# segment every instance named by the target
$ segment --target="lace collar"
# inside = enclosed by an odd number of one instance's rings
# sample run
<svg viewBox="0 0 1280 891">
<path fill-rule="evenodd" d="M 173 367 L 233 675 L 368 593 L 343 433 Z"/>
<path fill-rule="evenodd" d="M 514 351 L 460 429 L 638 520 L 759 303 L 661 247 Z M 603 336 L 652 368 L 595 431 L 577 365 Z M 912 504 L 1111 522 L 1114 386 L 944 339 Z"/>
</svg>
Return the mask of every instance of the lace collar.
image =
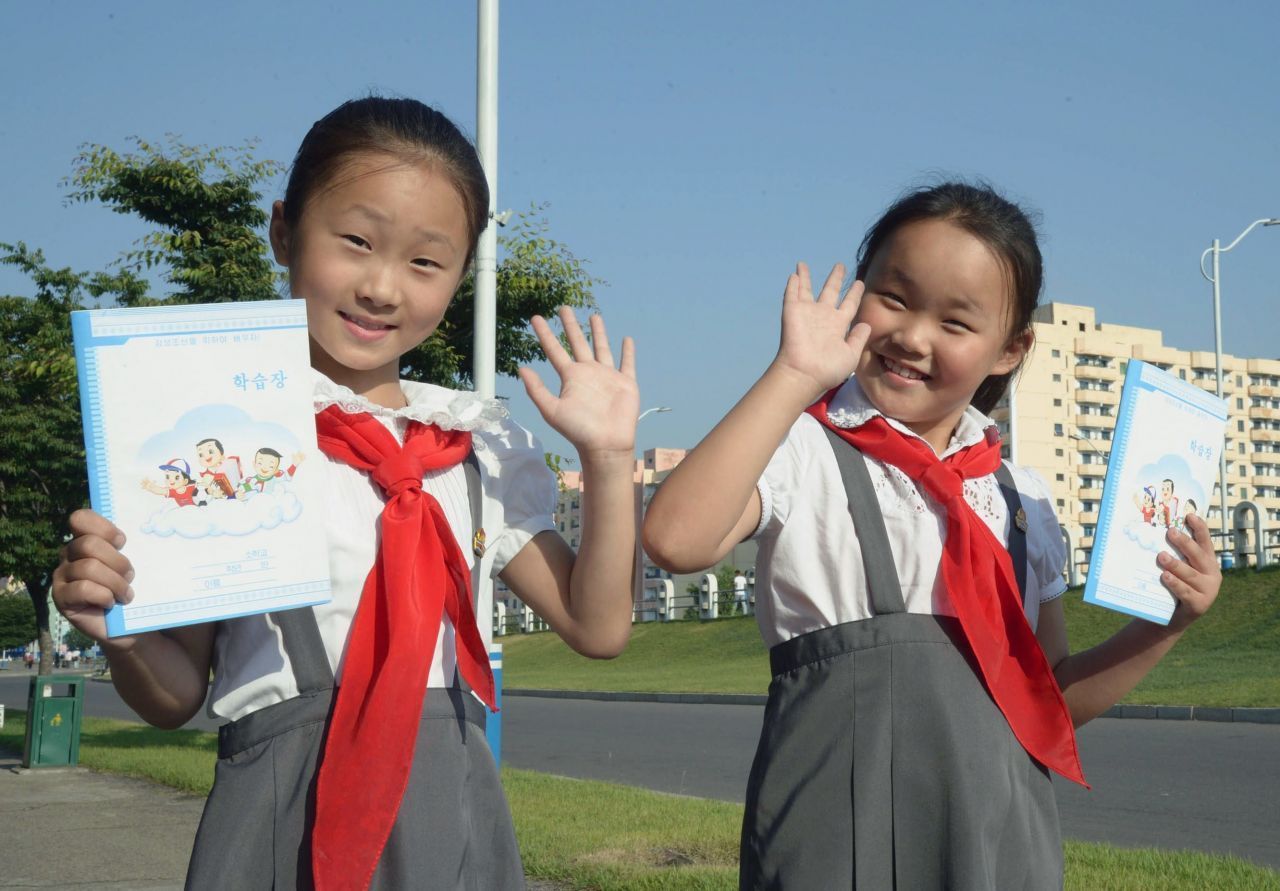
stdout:
<svg viewBox="0 0 1280 891">
<path fill-rule="evenodd" d="M 851 376 L 832 399 L 828 407 L 828 416 L 832 423 L 841 428 L 856 428 L 866 423 L 873 417 L 883 415 L 868 399 L 855 378 Z M 938 457 L 942 458 L 984 440 L 986 428 L 995 424 L 991 419 L 970 405 L 961 417 L 945 452 Z M 894 429 L 907 436 L 922 438 L 895 419 L 884 416 L 886 420 Z"/>
<path fill-rule="evenodd" d="M 392 409 L 379 406 L 345 386 L 335 383 L 324 374 L 313 369 L 314 379 L 313 401 L 315 413 L 335 404 L 348 413 L 365 412 L 375 416 L 417 421 L 447 430 L 463 430 L 487 432 L 496 432 L 501 421 L 507 417 L 507 411 L 499 401 L 482 398 L 472 391 L 451 389 L 431 384 L 401 380 L 401 387 L 408 403 L 404 408 Z"/>
</svg>

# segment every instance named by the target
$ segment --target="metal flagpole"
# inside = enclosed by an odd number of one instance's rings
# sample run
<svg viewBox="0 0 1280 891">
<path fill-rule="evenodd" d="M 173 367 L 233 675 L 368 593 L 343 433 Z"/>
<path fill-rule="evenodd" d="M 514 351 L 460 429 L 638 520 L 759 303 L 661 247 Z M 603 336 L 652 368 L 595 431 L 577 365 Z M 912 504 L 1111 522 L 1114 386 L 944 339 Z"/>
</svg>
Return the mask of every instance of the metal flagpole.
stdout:
<svg viewBox="0 0 1280 891">
<path fill-rule="evenodd" d="M 478 17 L 477 32 L 477 150 L 486 174 L 489 190 L 489 202 L 487 224 L 479 240 L 475 260 L 475 287 L 472 379 L 475 389 L 483 398 L 494 398 L 495 392 L 496 263 L 497 239 L 494 217 L 497 204 L 498 160 L 497 151 L 498 35 L 498 0 L 477 0 Z"/>
</svg>

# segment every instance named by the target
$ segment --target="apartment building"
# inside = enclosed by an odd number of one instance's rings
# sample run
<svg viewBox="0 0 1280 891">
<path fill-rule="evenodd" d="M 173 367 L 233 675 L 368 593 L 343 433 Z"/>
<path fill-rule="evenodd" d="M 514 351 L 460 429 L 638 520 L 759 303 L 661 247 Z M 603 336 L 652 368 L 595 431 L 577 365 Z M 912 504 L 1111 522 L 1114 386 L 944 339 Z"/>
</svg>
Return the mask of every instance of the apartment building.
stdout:
<svg viewBox="0 0 1280 891">
<path fill-rule="evenodd" d="M 1014 461 L 1037 469 L 1049 484 L 1061 524 L 1066 528 L 1074 553 L 1071 558 L 1084 569 L 1092 547 L 1106 467 L 1128 360 L 1136 359 L 1152 363 L 1211 392 L 1216 392 L 1215 354 L 1211 351 L 1181 350 L 1164 344 L 1160 330 L 1096 322 L 1094 308 L 1051 302 L 1039 308 L 1032 319 L 1037 343 L 1021 374 L 1015 391 L 993 412 Z M 1246 358 L 1223 354 L 1223 395 L 1229 410 L 1226 444 L 1228 512 L 1240 501 L 1253 502 L 1261 516 L 1266 546 L 1280 546 L 1280 359 Z M 1217 482 L 1206 512 L 1211 530 L 1223 530 Z"/>
</svg>

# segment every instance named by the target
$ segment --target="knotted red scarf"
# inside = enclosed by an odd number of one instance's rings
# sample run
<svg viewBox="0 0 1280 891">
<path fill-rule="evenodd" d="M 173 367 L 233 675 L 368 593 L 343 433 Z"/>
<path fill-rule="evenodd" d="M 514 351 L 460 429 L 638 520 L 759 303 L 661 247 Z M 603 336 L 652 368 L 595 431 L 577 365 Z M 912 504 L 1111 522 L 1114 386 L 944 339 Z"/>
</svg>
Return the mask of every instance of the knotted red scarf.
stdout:
<svg viewBox="0 0 1280 891">
<path fill-rule="evenodd" d="M 385 495 L 379 550 L 363 589 L 348 642 L 342 674 L 320 762 L 312 839 L 313 876 L 317 889 L 364 889 L 368 886 L 397 815 L 410 772 L 428 678 L 443 614 L 447 613 L 456 631 L 458 671 L 485 703 L 494 710 L 494 683 L 473 610 L 469 570 L 440 504 L 421 488 L 425 471 L 459 465 L 471 451 L 471 434 L 410 422 L 403 447 L 383 424 L 366 413 L 350 415 L 333 405 L 316 416 L 319 447 L 325 454 L 370 474 Z"/>
<path fill-rule="evenodd" d="M 1033 758 L 1063 776 L 1086 787 L 1077 752 L 1072 720 L 1054 674 L 1025 616 L 1009 553 L 963 497 L 963 480 L 993 474 L 1001 462 L 999 436 L 993 436 L 940 460 L 926 441 L 899 433 L 881 415 L 854 429 L 839 428 L 829 420 L 827 409 L 837 390 L 831 390 L 806 411 L 865 454 L 896 467 L 921 486 L 946 512 L 946 539 L 941 564 L 942 577 L 966 639 L 978 665 L 981 678 L 1020 743 Z"/>
</svg>

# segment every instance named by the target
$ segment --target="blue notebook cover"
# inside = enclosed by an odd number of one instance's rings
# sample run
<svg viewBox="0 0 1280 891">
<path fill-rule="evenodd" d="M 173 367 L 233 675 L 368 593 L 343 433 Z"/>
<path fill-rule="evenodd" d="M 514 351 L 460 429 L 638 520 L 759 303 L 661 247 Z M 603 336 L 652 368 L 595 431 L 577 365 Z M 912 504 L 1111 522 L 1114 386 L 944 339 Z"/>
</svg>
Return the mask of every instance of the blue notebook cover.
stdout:
<svg viewBox="0 0 1280 891">
<path fill-rule="evenodd" d="M 106 618 L 110 637 L 326 602 L 330 593 L 312 398 L 313 383 L 303 300 L 92 310 L 72 313 L 92 507 L 126 533 L 125 553 L 135 570 L 133 602 L 109 609 Z"/>
<path fill-rule="evenodd" d="M 1131 361 L 1128 366 L 1106 475 L 1084 597 L 1084 601 L 1161 624 L 1168 624 L 1177 601 L 1162 584 L 1156 558 L 1161 550 L 1176 552 L 1166 540 L 1169 528 L 1183 528 L 1188 513 L 1207 514 L 1223 446 L 1228 407 L 1223 400 L 1146 362 Z"/>
</svg>

